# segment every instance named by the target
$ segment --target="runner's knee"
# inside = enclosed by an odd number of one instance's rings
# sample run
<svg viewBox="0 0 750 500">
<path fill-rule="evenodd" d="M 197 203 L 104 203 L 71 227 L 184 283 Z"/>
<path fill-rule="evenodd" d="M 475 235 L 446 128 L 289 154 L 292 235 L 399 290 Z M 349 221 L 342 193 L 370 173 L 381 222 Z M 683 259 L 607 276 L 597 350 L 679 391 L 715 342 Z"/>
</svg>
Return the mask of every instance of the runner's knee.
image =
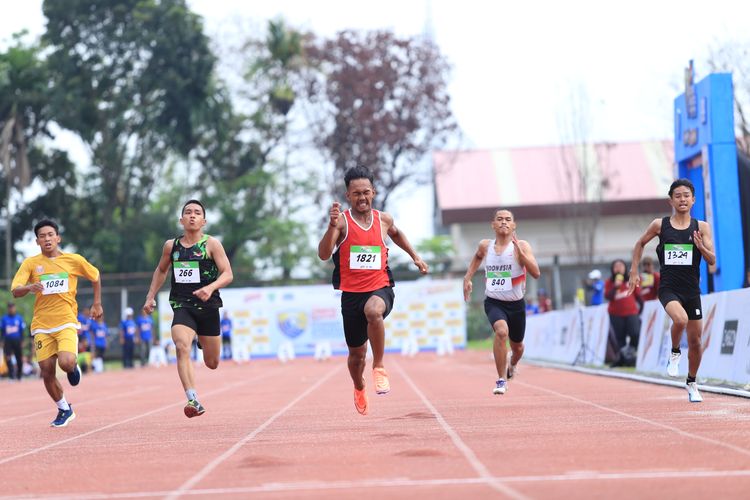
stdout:
<svg viewBox="0 0 750 500">
<path fill-rule="evenodd" d="M 507 341 L 509 336 L 509 330 L 507 324 L 501 321 L 500 322 L 496 322 L 493 326 L 494 333 L 496 338 L 501 341 Z"/>
<path fill-rule="evenodd" d="M 382 308 L 375 306 L 367 306 L 364 311 L 368 324 L 371 324 L 377 322 L 382 322 L 384 318 L 383 317 L 383 312 Z"/>
</svg>

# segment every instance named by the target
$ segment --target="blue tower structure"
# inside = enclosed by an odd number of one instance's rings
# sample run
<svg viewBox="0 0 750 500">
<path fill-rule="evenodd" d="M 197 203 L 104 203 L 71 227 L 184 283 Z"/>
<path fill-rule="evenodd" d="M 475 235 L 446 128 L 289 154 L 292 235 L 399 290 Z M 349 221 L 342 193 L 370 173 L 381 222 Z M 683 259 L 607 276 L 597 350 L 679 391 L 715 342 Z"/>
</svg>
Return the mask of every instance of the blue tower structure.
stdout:
<svg viewBox="0 0 750 500">
<path fill-rule="evenodd" d="M 704 261 L 701 266 L 701 293 L 741 288 L 745 277 L 738 163 L 733 114 L 734 108 L 733 87 L 731 73 L 714 73 L 695 83 L 692 59 L 685 71 L 685 92 L 674 100 L 675 132 L 674 146 L 678 177 L 691 179 L 696 189 L 696 202 L 692 211 L 693 217 L 707 221 L 712 229 L 717 260 L 716 268 L 710 277 Z"/>
</svg>

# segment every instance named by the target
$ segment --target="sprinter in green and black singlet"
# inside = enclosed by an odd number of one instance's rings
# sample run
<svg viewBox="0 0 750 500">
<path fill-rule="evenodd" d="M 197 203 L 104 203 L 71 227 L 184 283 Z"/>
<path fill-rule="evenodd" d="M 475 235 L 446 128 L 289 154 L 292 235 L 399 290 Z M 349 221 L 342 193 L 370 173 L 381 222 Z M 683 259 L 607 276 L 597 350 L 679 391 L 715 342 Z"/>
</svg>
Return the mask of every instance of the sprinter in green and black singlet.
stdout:
<svg viewBox="0 0 750 500">
<path fill-rule="evenodd" d="M 161 257 L 153 276 L 143 309 L 146 314 L 151 314 L 156 306 L 155 297 L 166 279 L 167 273 L 171 274 L 171 289 L 169 299 L 174 314 L 171 331 L 171 336 L 176 348 L 178 373 L 188 401 L 183 411 L 187 417 L 199 416 L 206 411 L 198 401 L 190 352 L 196 334 L 202 347 L 205 366 L 213 369 L 217 368 L 221 354 L 220 320 L 219 309 L 223 305 L 218 290 L 228 285 L 233 279 L 231 266 L 221 243 L 213 237 L 203 234 L 203 228 L 206 223 L 204 206 L 197 200 L 189 200 L 183 207 L 180 220 L 185 232 L 181 237 L 165 241 Z"/>
<path fill-rule="evenodd" d="M 710 224 L 691 218 L 690 211 L 695 202 L 695 188 L 689 179 L 678 179 L 672 183 L 669 192 L 669 201 L 674 210 L 672 216 L 655 219 L 635 244 L 629 282 L 629 293 L 633 293 L 640 283 L 638 268 L 644 246 L 655 237 L 659 237 L 657 253 L 661 267 L 661 279 L 658 293 L 659 299 L 673 323 L 671 329 L 672 349 L 667 364 L 667 375 L 675 377 L 679 375 L 680 343 L 683 331 L 687 330 L 688 346 L 688 365 L 686 386 L 690 402 L 701 402 L 702 398 L 695 383 L 702 356 L 701 336 L 702 332 L 702 310 L 699 285 L 700 275 L 699 267 L 702 257 L 709 266 L 716 263 Z"/>
</svg>

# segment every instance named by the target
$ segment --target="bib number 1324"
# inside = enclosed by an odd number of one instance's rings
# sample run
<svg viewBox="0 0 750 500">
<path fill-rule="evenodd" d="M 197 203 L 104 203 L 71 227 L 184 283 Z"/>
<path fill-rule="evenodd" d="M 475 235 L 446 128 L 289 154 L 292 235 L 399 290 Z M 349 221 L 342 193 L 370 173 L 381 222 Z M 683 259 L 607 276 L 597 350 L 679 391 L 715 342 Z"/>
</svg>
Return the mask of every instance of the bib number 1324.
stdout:
<svg viewBox="0 0 750 500">
<path fill-rule="evenodd" d="M 199 261 L 176 261 L 174 264 L 174 275 L 176 283 L 200 283 Z"/>
<path fill-rule="evenodd" d="M 687 266 L 692 265 L 693 255 L 693 244 L 664 244 L 664 263 L 667 265 L 683 265 Z"/>
</svg>

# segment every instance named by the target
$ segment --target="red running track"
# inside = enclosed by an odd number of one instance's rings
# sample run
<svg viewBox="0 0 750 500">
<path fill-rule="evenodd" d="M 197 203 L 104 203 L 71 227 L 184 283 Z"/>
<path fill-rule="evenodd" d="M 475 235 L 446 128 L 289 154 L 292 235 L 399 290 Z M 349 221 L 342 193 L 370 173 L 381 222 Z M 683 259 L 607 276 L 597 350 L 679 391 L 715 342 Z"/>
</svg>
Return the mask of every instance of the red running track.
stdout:
<svg viewBox="0 0 750 500">
<path fill-rule="evenodd" d="M 198 394 L 208 413 L 190 420 L 182 415 L 183 397 L 174 366 L 85 376 L 80 386 L 73 388 L 62 382 L 78 416 L 67 428 L 49 428 L 56 411 L 39 380 L 0 384 L 0 498 L 64 498 L 87 499 L 136 498 L 409 498 L 611 498 L 615 499 L 652 498 L 748 498 L 750 487 L 750 404 L 747 400 L 705 393 L 703 404 L 689 404 L 685 390 L 524 365 L 505 396 L 493 396 L 493 365 L 486 352 L 460 352 L 450 358 L 424 354 L 412 359 L 386 355 L 393 390 L 386 396 L 375 396 L 369 374 L 370 415 L 362 417 L 353 410 L 351 385 L 343 357 L 321 362 L 299 358 L 284 366 L 273 360 L 253 361 L 246 365 L 222 364 L 217 371 L 197 367 Z"/>
</svg>

